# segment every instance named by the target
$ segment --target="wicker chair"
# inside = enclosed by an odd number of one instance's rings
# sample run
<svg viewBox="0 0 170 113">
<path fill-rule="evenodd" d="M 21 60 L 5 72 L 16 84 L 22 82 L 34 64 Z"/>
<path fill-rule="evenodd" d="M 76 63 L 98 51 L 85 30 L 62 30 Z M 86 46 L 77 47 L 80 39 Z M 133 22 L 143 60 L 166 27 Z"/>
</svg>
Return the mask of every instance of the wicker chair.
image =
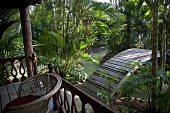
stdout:
<svg viewBox="0 0 170 113">
<path fill-rule="evenodd" d="M 18 97 L 24 97 L 22 96 L 33 95 L 38 96 L 40 97 L 32 101 L 25 104 L 24 104 L 17 106 L 12 106 L 8 108 L 7 113 L 48 113 L 49 111 L 48 106 L 50 98 L 53 95 L 57 92 L 61 85 L 62 81 L 60 77 L 54 74 L 48 73 L 44 73 L 46 74 L 33 75 L 35 76 L 31 77 L 24 81 L 20 83 L 18 90 Z"/>
</svg>

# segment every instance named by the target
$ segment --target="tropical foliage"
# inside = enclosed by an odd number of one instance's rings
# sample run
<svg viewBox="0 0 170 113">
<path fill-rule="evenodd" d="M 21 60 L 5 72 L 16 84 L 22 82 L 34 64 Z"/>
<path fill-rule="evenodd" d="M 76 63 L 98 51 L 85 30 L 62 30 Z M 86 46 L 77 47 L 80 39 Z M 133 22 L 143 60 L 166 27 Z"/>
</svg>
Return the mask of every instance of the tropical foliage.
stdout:
<svg viewBox="0 0 170 113">
<path fill-rule="evenodd" d="M 134 94 L 143 94 L 142 96 L 152 103 L 152 109 L 159 108 L 163 113 L 169 110 L 169 103 L 164 104 L 162 100 L 168 98 L 169 84 L 167 77 L 169 70 L 162 74 L 166 70 L 165 59 L 166 59 L 165 52 L 170 51 L 170 27 L 168 26 L 170 22 L 169 18 L 170 10 L 169 6 L 170 2 L 169 0 L 112 0 L 108 3 L 97 2 L 96 0 L 46 0 L 40 5 L 30 7 L 30 13 L 32 28 L 33 43 L 35 46 L 34 50 L 37 54 L 39 60 L 38 64 L 42 70 L 42 72 L 46 71 L 44 67 L 49 63 L 54 63 L 56 72 L 63 77 L 74 83 L 86 78 L 87 74 L 84 72 L 82 59 L 86 59 L 85 61 L 98 63 L 95 59 L 88 54 L 87 49 L 92 46 L 101 46 L 107 49 L 107 52 L 114 55 L 126 49 L 135 47 L 139 48 L 152 49 L 152 65 L 145 64 L 145 66 L 139 64 L 140 70 L 139 74 L 132 74 L 124 84 L 129 86 L 122 95 L 131 96 Z M 5 18 L 0 17 L 0 24 L 4 26 L 0 26 L 0 58 L 12 57 L 18 55 L 18 56 L 23 54 L 23 46 L 20 28 L 19 15 L 19 11 L 11 11 L 12 13 Z M 160 64 L 158 64 L 157 53 L 159 47 L 160 53 Z M 159 100 L 162 104 L 158 104 Z M 3 21 L 6 24 L 2 24 Z M 153 102 L 154 98 L 156 101 Z M 123 84 L 122 88 L 124 88 Z"/>
<path fill-rule="evenodd" d="M 145 63 L 137 62 L 133 62 L 133 66 L 138 67 L 138 70 L 133 73 L 131 73 L 131 76 L 128 76 L 126 81 L 123 84 L 120 89 L 121 97 L 126 97 L 131 98 L 129 97 L 134 97 L 138 98 L 139 97 L 144 99 L 150 103 L 154 103 L 154 107 L 155 105 L 157 109 L 157 112 L 165 113 L 169 111 L 170 107 L 169 95 L 170 89 L 170 82 L 164 71 L 160 69 L 158 69 L 157 74 L 158 75 L 154 76 L 152 74 L 151 66 L 151 62 Z M 152 90 L 156 87 L 158 87 L 156 91 L 156 97 L 154 98 L 152 98 Z M 162 86 L 160 83 L 162 78 L 165 79 L 165 84 Z M 154 82 L 156 82 L 158 86 L 155 86 Z"/>
</svg>

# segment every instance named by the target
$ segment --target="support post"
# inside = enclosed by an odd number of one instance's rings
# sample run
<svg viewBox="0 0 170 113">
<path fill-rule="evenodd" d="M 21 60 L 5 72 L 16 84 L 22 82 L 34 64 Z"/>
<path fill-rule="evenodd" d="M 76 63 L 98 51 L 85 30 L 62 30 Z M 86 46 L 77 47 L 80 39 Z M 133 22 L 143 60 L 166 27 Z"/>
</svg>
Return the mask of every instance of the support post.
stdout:
<svg viewBox="0 0 170 113">
<path fill-rule="evenodd" d="M 30 54 L 34 53 L 33 52 L 32 41 L 32 37 L 31 26 L 29 12 L 29 7 L 25 8 L 20 8 L 20 16 L 22 28 L 23 39 L 24 47 L 25 55 L 26 59 L 26 63 L 28 72 L 28 77 L 29 77 L 33 76 L 32 63 L 31 59 L 29 58 Z"/>
<path fill-rule="evenodd" d="M 56 93 L 52 96 L 53 100 L 53 106 L 54 104 L 53 109 L 54 111 L 58 111 L 59 110 L 58 106 L 57 99 L 59 99 L 59 91 L 56 92 L 58 93 Z M 55 73 L 54 66 L 53 64 L 48 64 L 48 67 L 49 71 L 47 72 L 51 73 Z M 60 90 L 60 89 L 59 88 L 59 90 Z"/>
</svg>

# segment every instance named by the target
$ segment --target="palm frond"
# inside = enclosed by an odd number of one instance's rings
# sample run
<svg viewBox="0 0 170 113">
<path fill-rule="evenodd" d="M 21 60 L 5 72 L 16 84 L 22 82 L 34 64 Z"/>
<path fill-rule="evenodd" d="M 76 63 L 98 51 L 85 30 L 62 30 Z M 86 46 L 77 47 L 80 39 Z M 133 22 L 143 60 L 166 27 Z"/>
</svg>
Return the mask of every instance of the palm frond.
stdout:
<svg viewBox="0 0 170 113">
<path fill-rule="evenodd" d="M 111 17 L 116 17 L 115 14 L 117 11 L 113 5 L 109 3 L 95 2 L 92 3 L 94 4 L 90 6 L 94 9 L 93 10 L 104 12 L 105 12 L 105 14 L 109 15 Z"/>
</svg>

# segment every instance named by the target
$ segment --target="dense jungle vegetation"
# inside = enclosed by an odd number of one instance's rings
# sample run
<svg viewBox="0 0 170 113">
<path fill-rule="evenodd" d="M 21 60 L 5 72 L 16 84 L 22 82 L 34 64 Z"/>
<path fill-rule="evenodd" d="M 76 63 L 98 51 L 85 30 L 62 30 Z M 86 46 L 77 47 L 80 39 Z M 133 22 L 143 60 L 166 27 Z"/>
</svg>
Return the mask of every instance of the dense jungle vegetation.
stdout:
<svg viewBox="0 0 170 113">
<path fill-rule="evenodd" d="M 110 0 L 110 2 L 98 2 L 94 0 L 44 0 L 42 4 L 30 7 L 30 14 L 31 20 L 34 51 L 36 52 L 38 59 L 39 71 L 44 72 L 48 63 L 53 63 L 55 66 L 55 71 L 61 76 L 65 78 L 74 84 L 85 79 L 88 76 L 84 69 L 84 62 L 91 62 L 99 64 L 99 61 L 89 53 L 90 49 L 95 47 L 100 48 L 105 48 L 108 54 L 112 56 L 124 50 L 131 48 L 135 48 L 152 49 L 152 62 L 148 64 L 134 64 L 140 67 L 140 71 L 131 75 L 120 90 L 121 96 L 130 97 L 135 96 L 136 93 L 141 94 L 142 91 L 146 97 L 142 97 L 150 103 L 150 109 L 153 112 L 168 112 L 170 107 L 170 96 L 169 65 L 166 65 L 165 61 L 166 57 L 165 53 L 170 51 L 170 0 Z M 14 10 L 6 19 L 8 23 L 6 29 L 0 31 L 0 59 L 5 58 L 24 55 L 21 25 L 19 20 L 20 16 L 17 10 Z M 158 63 L 157 56 L 157 51 L 160 50 L 160 63 Z"/>
</svg>

